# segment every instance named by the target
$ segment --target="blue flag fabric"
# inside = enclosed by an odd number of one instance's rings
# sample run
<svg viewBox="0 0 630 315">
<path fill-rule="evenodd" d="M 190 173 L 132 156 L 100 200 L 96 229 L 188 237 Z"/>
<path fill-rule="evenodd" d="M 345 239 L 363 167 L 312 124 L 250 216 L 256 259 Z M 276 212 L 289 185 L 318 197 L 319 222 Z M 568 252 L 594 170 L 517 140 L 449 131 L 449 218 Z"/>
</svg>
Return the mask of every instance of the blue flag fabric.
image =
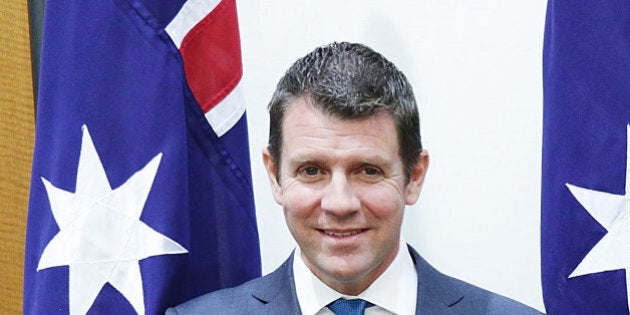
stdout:
<svg viewBox="0 0 630 315">
<path fill-rule="evenodd" d="M 186 80 L 182 55 L 164 29 L 185 5 L 185 1 L 113 0 L 92 1 L 74 0 L 52 0 L 46 2 L 34 155 L 28 218 L 24 276 L 24 314 L 131 314 L 136 313 L 163 314 L 166 308 L 207 292 L 237 285 L 260 275 L 260 257 L 249 162 L 246 118 L 244 114 L 218 137 Z M 207 80 L 213 80 L 213 73 L 207 73 Z"/>
<path fill-rule="evenodd" d="M 544 108 L 542 210 L 542 279 L 545 306 L 549 314 L 628 314 L 628 275 L 630 271 L 629 179 L 630 117 L 630 1 L 624 0 L 587 1 L 559 1 L 550 0 L 548 4 L 544 46 Z"/>
</svg>

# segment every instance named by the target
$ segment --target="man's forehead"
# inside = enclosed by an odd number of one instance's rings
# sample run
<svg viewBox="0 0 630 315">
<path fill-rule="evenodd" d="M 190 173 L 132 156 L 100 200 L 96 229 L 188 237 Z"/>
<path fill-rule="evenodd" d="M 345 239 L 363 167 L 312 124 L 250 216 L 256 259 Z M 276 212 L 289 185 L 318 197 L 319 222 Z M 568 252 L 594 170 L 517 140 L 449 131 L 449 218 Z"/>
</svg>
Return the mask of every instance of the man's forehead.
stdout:
<svg viewBox="0 0 630 315">
<path fill-rule="evenodd" d="M 374 122 L 378 125 L 387 124 L 386 119 L 393 125 L 395 125 L 394 119 L 390 113 L 384 110 L 375 111 L 368 114 L 354 116 L 347 114 L 341 114 L 345 110 L 339 110 L 339 113 L 335 113 L 334 110 L 325 110 L 323 105 L 317 103 L 308 96 L 301 96 L 291 101 L 286 108 L 283 119 L 283 129 L 292 122 L 306 115 L 310 115 L 321 118 L 325 120 L 333 121 L 345 125 L 353 125 L 365 122 Z"/>
<path fill-rule="evenodd" d="M 323 114 L 311 105 L 304 103 L 300 104 L 296 103 L 294 110 L 287 115 L 287 120 L 284 124 L 282 155 L 286 162 L 292 163 L 324 161 L 333 161 L 337 159 L 342 159 L 347 162 L 358 163 L 358 162 L 378 164 L 388 163 L 399 156 L 397 134 L 393 121 L 389 116 L 375 115 L 368 118 L 343 120 Z"/>
</svg>

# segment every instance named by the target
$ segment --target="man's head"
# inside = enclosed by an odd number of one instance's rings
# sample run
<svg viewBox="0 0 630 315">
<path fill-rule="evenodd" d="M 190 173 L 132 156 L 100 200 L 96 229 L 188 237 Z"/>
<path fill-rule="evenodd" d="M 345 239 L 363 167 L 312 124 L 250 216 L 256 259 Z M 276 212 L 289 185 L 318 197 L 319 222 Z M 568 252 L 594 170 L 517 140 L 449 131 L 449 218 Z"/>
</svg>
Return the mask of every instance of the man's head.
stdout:
<svg viewBox="0 0 630 315">
<path fill-rule="evenodd" d="M 318 109 L 332 117 L 347 120 L 364 118 L 384 111 L 394 119 L 398 135 L 399 153 L 404 163 L 406 176 L 409 176 L 412 167 L 418 160 L 418 155 L 422 150 L 418 111 L 412 88 L 403 73 L 381 55 L 368 47 L 360 44 L 342 42 L 320 47 L 294 63 L 280 80 L 269 104 L 270 126 L 268 149 L 277 165 L 281 157 L 284 116 L 287 109 L 296 99 L 302 98 L 310 100 Z"/>
<path fill-rule="evenodd" d="M 331 288 L 348 295 L 356 295 L 364 290 L 387 269 L 397 254 L 405 205 L 411 205 L 417 201 L 428 165 L 428 155 L 421 149 L 418 121 L 418 114 L 410 86 L 402 74 L 383 57 L 363 45 L 341 43 L 319 48 L 296 62 L 281 80 L 270 106 L 271 128 L 269 147 L 263 155 L 275 199 L 283 208 L 288 227 L 301 249 L 301 257 L 312 272 Z"/>
</svg>

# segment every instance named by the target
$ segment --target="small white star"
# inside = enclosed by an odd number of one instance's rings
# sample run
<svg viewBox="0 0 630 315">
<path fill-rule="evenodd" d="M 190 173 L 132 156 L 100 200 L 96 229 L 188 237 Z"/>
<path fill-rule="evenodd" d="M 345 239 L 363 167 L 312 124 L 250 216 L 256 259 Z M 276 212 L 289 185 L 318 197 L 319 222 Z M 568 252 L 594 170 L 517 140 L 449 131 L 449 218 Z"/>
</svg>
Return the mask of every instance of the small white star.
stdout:
<svg viewBox="0 0 630 315">
<path fill-rule="evenodd" d="M 47 245 L 41 256 L 37 270 L 69 265 L 69 300 L 70 314 L 85 314 L 92 305 L 103 286 L 108 282 L 121 293 L 130 303 L 138 314 L 145 313 L 143 289 L 139 261 L 152 256 L 187 253 L 186 249 L 171 239 L 159 233 L 141 221 L 140 217 L 163 155 L 159 154 L 140 170 L 134 174 L 121 186 L 112 191 L 104 169 L 85 124 L 77 172 L 76 189 L 74 193 L 58 188 L 42 177 L 48 196 L 53 214 L 60 230 Z"/>
<path fill-rule="evenodd" d="M 565 184 L 579 203 L 588 211 L 591 216 L 605 228 L 608 232 L 590 251 L 568 278 L 614 270 L 625 269 L 627 290 L 630 296 L 630 243 L 630 131 L 630 125 L 627 125 L 627 153 L 626 172 L 625 195 L 617 195 L 578 187 L 570 184 Z"/>
</svg>

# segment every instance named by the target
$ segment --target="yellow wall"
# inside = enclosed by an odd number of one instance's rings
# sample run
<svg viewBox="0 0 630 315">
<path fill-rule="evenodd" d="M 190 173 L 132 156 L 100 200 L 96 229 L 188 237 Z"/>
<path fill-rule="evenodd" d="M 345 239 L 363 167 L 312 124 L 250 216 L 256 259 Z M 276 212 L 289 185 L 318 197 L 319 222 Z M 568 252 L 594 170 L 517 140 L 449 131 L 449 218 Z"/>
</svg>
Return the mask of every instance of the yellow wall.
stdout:
<svg viewBox="0 0 630 315">
<path fill-rule="evenodd" d="M 0 6 L 0 223 L 0 269 L 0 314 L 20 314 L 22 310 L 22 285 L 25 227 L 34 133 L 34 117 L 30 57 L 27 0 L 3 0 Z"/>
</svg>

